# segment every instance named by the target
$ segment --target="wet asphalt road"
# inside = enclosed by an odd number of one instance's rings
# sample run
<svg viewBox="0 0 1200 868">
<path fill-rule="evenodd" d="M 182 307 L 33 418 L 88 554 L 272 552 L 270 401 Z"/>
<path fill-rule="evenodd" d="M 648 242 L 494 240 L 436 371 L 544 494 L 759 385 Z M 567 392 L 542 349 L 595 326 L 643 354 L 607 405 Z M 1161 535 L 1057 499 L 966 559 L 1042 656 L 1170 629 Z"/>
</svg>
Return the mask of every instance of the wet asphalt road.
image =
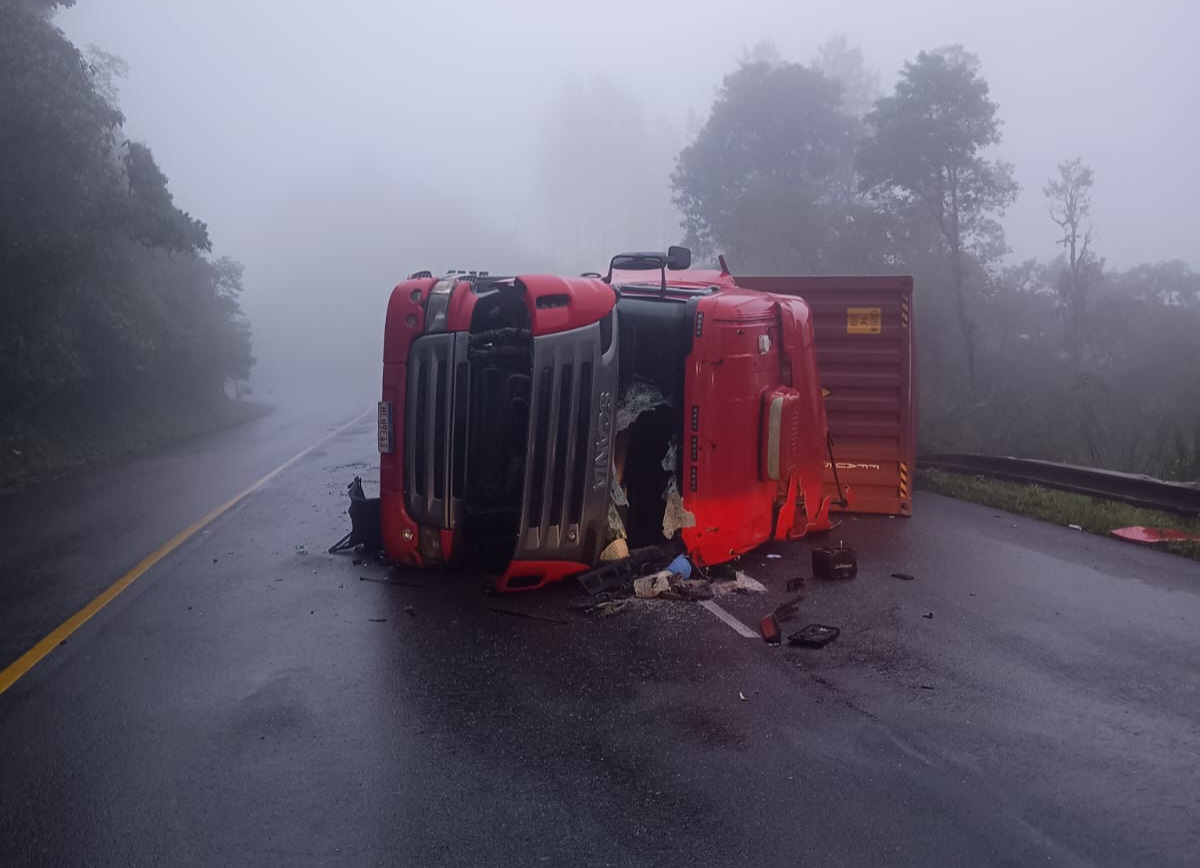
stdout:
<svg viewBox="0 0 1200 868">
<path fill-rule="evenodd" d="M 776 648 L 743 637 L 696 604 L 639 601 L 610 619 L 567 612 L 570 587 L 517 597 L 489 597 L 477 579 L 400 575 L 323 552 L 346 528 L 344 486 L 356 472 L 371 480 L 375 441 L 369 417 L 297 463 L 171 554 L 0 698 L 0 866 L 327 865 L 913 865 L 1196 866 L 1200 849 L 1200 564 L 930 495 L 918 496 L 915 518 L 848 520 L 836 534 L 860 549 L 860 576 L 842 584 L 812 583 L 800 620 L 840 625 L 841 637 L 822 651 Z M 52 494 L 0 499 L 0 631 L 3 665 L 186 524 L 354 414 L 274 419 L 55 485 Z M 750 626 L 782 598 L 787 577 L 807 572 L 807 545 L 746 558 L 741 568 L 768 585 L 769 594 L 725 597 L 720 604 Z M 544 622 L 492 611 L 498 607 L 552 618 Z M 913 583 L 889 577 L 897 569 L 915 574 Z"/>
</svg>

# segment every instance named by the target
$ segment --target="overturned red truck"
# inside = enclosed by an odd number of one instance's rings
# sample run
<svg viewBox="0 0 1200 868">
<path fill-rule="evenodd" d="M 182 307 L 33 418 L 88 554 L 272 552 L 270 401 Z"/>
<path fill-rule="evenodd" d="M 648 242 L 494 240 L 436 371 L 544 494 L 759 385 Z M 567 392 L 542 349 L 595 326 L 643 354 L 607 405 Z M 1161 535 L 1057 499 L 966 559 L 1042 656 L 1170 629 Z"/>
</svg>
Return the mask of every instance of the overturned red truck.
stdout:
<svg viewBox="0 0 1200 868">
<path fill-rule="evenodd" d="M 771 540 L 793 539 L 831 527 L 831 509 L 908 514 L 915 419 L 910 277 L 734 277 L 726 270 L 692 270 L 690 250 L 674 246 L 668 251 L 614 256 L 607 275 L 497 277 L 485 273 L 416 274 L 393 289 L 386 315 L 382 399 L 379 405 L 380 517 L 384 553 L 396 563 L 478 569 L 494 577 L 499 591 L 530 589 L 586 571 L 613 553 L 672 540 L 699 565 L 717 565 Z"/>
</svg>

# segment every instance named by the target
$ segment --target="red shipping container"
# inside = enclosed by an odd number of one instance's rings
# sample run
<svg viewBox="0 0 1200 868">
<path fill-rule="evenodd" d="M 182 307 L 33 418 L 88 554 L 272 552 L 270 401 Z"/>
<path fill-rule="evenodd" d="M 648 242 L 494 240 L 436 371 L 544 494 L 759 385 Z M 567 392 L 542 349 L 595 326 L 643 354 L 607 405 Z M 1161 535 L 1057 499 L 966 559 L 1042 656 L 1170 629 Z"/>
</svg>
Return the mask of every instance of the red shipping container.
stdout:
<svg viewBox="0 0 1200 868">
<path fill-rule="evenodd" d="M 751 289 L 804 298 L 813 315 L 819 377 L 825 396 L 826 413 L 840 482 L 853 490 L 853 512 L 910 516 L 912 505 L 911 474 L 916 462 L 917 388 L 912 300 L 913 280 L 910 276 L 737 276 L 736 284 Z M 826 463 L 826 488 L 837 499 L 833 468 Z"/>
</svg>

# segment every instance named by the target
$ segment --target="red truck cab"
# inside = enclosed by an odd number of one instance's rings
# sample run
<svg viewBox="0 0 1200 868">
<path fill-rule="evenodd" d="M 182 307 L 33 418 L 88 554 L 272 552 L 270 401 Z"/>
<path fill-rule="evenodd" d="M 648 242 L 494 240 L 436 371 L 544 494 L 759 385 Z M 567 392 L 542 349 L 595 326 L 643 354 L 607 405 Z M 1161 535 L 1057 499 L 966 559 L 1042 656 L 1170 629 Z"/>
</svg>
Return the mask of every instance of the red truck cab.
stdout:
<svg viewBox="0 0 1200 868">
<path fill-rule="evenodd" d="M 827 488 L 829 442 L 810 311 L 802 298 L 744 289 L 725 271 L 691 270 L 689 251 L 673 247 L 670 252 L 615 256 L 608 275 L 495 277 L 485 274 L 416 275 L 393 289 L 386 317 L 382 400 L 379 407 L 380 509 L 385 554 L 397 563 L 479 569 L 495 577 L 498 590 L 532 589 L 591 568 L 615 539 L 632 548 L 673 540 L 700 565 L 716 565 L 772 539 L 787 539 L 830 527 L 830 503 L 844 503 L 845 488 Z"/>
</svg>

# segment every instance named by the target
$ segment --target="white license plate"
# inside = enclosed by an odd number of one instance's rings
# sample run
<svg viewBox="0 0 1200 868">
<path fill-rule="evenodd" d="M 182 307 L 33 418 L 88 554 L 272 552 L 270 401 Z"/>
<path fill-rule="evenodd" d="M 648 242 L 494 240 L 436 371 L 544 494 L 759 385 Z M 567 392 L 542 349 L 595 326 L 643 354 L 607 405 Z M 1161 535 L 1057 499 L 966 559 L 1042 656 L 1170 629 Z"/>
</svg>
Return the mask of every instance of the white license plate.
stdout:
<svg viewBox="0 0 1200 868">
<path fill-rule="evenodd" d="M 380 401 L 377 407 L 377 436 L 378 452 L 383 453 L 389 453 L 393 451 L 392 402 Z"/>
</svg>

